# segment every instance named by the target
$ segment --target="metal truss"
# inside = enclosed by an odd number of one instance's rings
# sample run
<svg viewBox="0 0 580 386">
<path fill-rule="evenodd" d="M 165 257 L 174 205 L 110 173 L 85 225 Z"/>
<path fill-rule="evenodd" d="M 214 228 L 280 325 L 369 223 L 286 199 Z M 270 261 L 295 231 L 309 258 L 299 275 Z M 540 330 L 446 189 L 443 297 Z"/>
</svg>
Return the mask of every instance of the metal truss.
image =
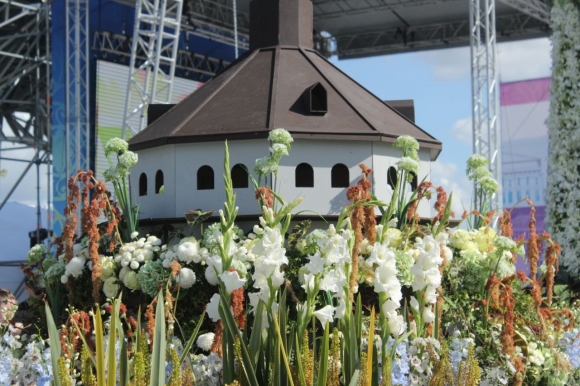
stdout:
<svg viewBox="0 0 580 386">
<path fill-rule="evenodd" d="M 504 4 L 508 5 L 522 13 L 530 16 L 544 23 L 549 24 L 550 18 L 550 6 L 542 0 L 499 0 Z"/>
<path fill-rule="evenodd" d="M 453 47 L 466 46 L 470 45 L 470 28 L 468 20 L 459 20 L 459 21 L 417 26 L 402 27 L 386 29 L 363 33 L 349 34 L 333 36 L 336 42 L 336 53 L 340 59 L 353 58 L 374 55 L 381 55 Z M 542 37 L 547 36 L 548 26 L 535 18 L 524 14 L 499 15 L 496 19 L 496 30 L 498 41 L 509 41 L 524 38 Z"/>
<path fill-rule="evenodd" d="M 325 20 L 345 16 L 349 16 L 386 10 L 395 10 L 405 8 L 436 4 L 454 1 L 456 0 L 369 0 L 365 1 L 355 0 L 314 0 L 313 4 L 315 11 L 314 20 Z"/>
<path fill-rule="evenodd" d="M 145 127 L 147 106 L 152 103 L 170 103 L 177 56 L 182 14 L 183 0 L 138 0 L 136 7 L 135 27 L 133 35 L 130 64 L 130 72 L 125 105 L 125 113 L 121 137 L 124 138 L 128 129 L 133 136 Z M 146 59 L 137 67 L 137 55 L 140 50 Z M 145 72 L 144 83 L 138 81 L 141 70 Z"/>
<path fill-rule="evenodd" d="M 498 210 L 502 208 L 501 179 L 501 136 L 498 115 L 499 100 L 496 40 L 496 17 L 495 0 L 470 0 L 470 25 L 471 59 L 472 91 L 473 146 L 474 153 L 485 157 L 489 162 L 489 168 L 493 178 L 500 184 L 500 189 L 492 198 L 491 209 Z M 475 208 L 481 208 L 478 195 L 474 195 Z"/>
<path fill-rule="evenodd" d="M 217 27 L 225 28 L 231 34 L 236 23 L 235 13 L 237 16 L 237 24 L 239 31 L 247 36 L 249 32 L 249 14 L 236 8 L 234 13 L 234 7 L 230 5 L 231 1 L 226 1 L 222 2 L 215 0 L 188 0 L 185 7 L 185 12 L 188 16 L 188 21 L 190 25 L 195 25 L 200 22 L 205 22 Z"/>
<path fill-rule="evenodd" d="M 50 64 L 49 27 L 50 9 L 48 3 L 28 4 L 7 0 L 0 0 L 0 12 L 3 16 L 0 26 L 0 160 L 25 163 L 26 167 L 0 202 L 0 211 L 8 201 L 20 183 L 32 168 L 36 169 L 37 191 L 37 228 L 41 227 L 42 221 L 40 213 L 40 166 L 45 163 L 48 167 L 48 183 L 50 188 L 51 143 L 50 80 Z M 13 155 L 15 150 L 33 150 L 32 158 L 26 159 Z M 47 198 L 48 207 L 52 204 L 49 187 Z M 46 226 L 50 231 L 52 223 L 49 216 Z M 3 145 L 9 143 L 8 148 Z"/>
<path fill-rule="evenodd" d="M 74 174 L 80 169 L 87 170 L 91 168 L 90 156 L 91 152 L 89 84 L 89 29 L 88 0 L 66 0 L 65 20 L 66 46 L 66 57 L 68 58 L 65 73 L 65 108 L 66 112 L 65 131 L 65 142 L 66 172 L 67 178 Z M 77 211 L 77 217 L 80 218 L 80 205 Z M 80 223 L 77 229 L 80 230 Z"/>
<path fill-rule="evenodd" d="M 222 72 L 229 62 L 183 50 L 178 50 L 175 69 L 177 74 L 183 77 L 190 78 L 199 81 L 207 81 L 212 77 Z M 109 32 L 97 31 L 94 35 L 92 48 L 99 52 L 99 56 L 106 60 L 112 60 L 128 64 L 130 60 L 131 53 L 130 48 L 132 44 L 132 39 L 124 35 L 114 34 Z M 139 50 L 136 57 L 136 63 L 139 65 L 146 60 L 145 52 Z"/>
</svg>

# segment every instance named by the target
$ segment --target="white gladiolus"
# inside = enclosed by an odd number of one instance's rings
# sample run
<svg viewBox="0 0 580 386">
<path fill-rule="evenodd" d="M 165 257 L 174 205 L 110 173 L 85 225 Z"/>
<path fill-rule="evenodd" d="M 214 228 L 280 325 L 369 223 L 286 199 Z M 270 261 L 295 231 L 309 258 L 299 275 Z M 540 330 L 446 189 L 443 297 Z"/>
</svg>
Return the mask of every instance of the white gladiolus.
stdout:
<svg viewBox="0 0 580 386">
<path fill-rule="evenodd" d="M 220 295 L 218 294 L 214 294 L 207 305 L 206 310 L 208 317 L 213 320 L 212 321 L 216 322 L 221 319 L 219 315 L 219 311 Z"/>
<path fill-rule="evenodd" d="M 229 272 L 224 272 L 219 275 L 219 277 L 223 282 L 227 292 L 230 293 L 240 288 L 242 288 L 246 281 L 245 279 L 241 279 L 236 271 L 227 271 Z"/>
<path fill-rule="evenodd" d="M 313 313 L 316 318 L 320 321 L 321 325 L 325 328 L 327 323 L 331 323 L 334 319 L 333 316 L 335 311 L 335 307 L 328 305 L 318 310 Z"/>
</svg>

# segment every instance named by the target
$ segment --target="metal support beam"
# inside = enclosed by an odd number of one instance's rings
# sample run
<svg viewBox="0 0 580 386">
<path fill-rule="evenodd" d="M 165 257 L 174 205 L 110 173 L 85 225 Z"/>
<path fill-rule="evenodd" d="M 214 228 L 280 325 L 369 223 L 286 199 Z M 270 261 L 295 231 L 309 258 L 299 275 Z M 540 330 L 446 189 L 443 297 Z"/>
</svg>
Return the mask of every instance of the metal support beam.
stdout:
<svg viewBox="0 0 580 386">
<path fill-rule="evenodd" d="M 172 87 L 176 64 L 181 23 L 183 0 L 138 0 L 136 5 L 135 24 L 131 52 L 130 71 L 125 104 L 125 113 L 121 135 L 124 139 L 128 131 L 133 135 L 142 130 L 146 124 L 146 113 L 148 105 L 152 103 L 171 103 Z M 136 67 L 139 48 L 143 52 L 146 58 L 142 64 Z M 143 71 L 145 75 L 143 87 L 139 77 Z"/>
<path fill-rule="evenodd" d="M 549 24 L 550 18 L 550 6 L 546 3 L 541 0 L 499 0 L 503 3 L 513 8 L 542 22 Z"/>
<path fill-rule="evenodd" d="M 384 29 L 362 33 L 344 34 L 334 36 L 336 43 L 336 51 L 330 54 L 337 54 L 340 59 L 363 57 L 374 55 L 381 55 L 456 47 L 469 46 L 471 41 L 470 22 L 462 20 L 434 24 Z M 523 38 L 548 37 L 548 25 L 531 16 L 515 13 L 496 17 L 496 37 L 498 42 L 514 41 Z"/>
<path fill-rule="evenodd" d="M 65 130 L 66 162 L 66 174 L 68 178 L 80 169 L 87 170 L 91 168 L 90 157 L 90 138 L 89 95 L 89 49 L 88 24 L 89 20 L 88 9 L 88 0 L 66 0 L 66 17 L 65 21 L 66 33 L 66 56 L 65 99 L 66 117 Z M 80 206 L 77 210 L 77 217 L 80 218 Z"/>
<path fill-rule="evenodd" d="M 489 162 L 489 168 L 493 178 L 500 184 L 500 190 L 493 196 L 490 209 L 497 210 L 502 208 L 501 180 L 501 158 L 500 144 L 501 137 L 498 116 L 499 97 L 497 65 L 495 0 L 470 0 L 470 24 L 472 95 L 473 141 L 473 152 L 486 158 Z M 473 195 L 475 208 L 480 208 L 477 195 Z"/>
</svg>

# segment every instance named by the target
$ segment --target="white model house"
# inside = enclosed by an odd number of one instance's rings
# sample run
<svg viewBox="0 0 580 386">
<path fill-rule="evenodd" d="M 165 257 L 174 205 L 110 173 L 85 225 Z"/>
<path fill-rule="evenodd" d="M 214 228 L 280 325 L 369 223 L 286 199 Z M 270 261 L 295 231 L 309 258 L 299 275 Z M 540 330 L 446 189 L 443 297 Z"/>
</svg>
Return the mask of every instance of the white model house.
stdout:
<svg viewBox="0 0 580 386">
<path fill-rule="evenodd" d="M 388 178 L 400 156 L 399 150 L 392 147 L 392 143 L 399 135 L 410 135 L 419 141 L 420 170 L 417 181 L 430 174 L 430 162 L 436 159 L 441 150 L 440 142 L 336 68 L 312 48 L 312 4 L 310 0 L 253 0 L 251 4 L 250 50 L 227 69 L 167 112 L 130 140 L 130 149 L 139 153 L 139 162 L 131 173 L 131 186 L 141 204 L 141 218 L 150 222 L 173 221 L 183 217 L 185 211 L 196 209 L 207 210 L 220 209 L 225 199 L 223 176 L 224 140 L 228 140 L 233 181 L 241 216 L 257 216 L 260 212 L 243 164 L 251 172 L 256 159 L 269 154 L 268 134 L 271 129 L 282 128 L 288 130 L 294 138 L 290 155 L 282 158 L 275 182 L 277 191 L 289 201 L 304 195 L 304 201 L 296 210 L 332 216 L 337 215 L 348 202 L 345 188 L 356 183 L 362 176 L 359 164 L 363 163 L 374 170 L 372 177 L 373 191 L 379 199 L 390 201 L 391 190 Z M 425 203 L 419 209 L 419 216 L 429 216 L 429 207 Z"/>
</svg>

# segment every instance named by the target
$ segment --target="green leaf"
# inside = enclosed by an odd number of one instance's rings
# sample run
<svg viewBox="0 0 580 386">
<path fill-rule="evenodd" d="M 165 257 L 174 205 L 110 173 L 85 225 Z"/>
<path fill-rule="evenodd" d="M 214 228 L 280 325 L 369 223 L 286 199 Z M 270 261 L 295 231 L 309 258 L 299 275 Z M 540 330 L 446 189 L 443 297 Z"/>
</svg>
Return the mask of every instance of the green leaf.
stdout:
<svg viewBox="0 0 580 386">
<path fill-rule="evenodd" d="M 45 303 L 45 311 L 47 322 L 50 346 L 51 360 L 53 370 L 54 378 L 54 386 L 61 386 L 61 381 L 57 371 L 58 367 L 58 360 L 61 356 L 61 347 L 58 330 L 57 329 L 50 309 L 47 303 Z"/>
<path fill-rule="evenodd" d="M 230 307 L 226 307 L 223 305 L 227 304 L 225 297 L 224 290 L 221 288 L 220 293 L 219 311 L 224 327 L 224 333 L 226 328 L 232 337 L 238 337 L 240 341 L 243 369 L 250 386 L 258 386 L 255 371 L 246 345 L 238 329 Z"/>
<path fill-rule="evenodd" d="M 105 386 L 105 379 L 106 381 L 105 372 L 105 358 L 104 345 L 103 326 L 100 307 L 98 305 L 94 313 L 93 320 L 95 328 L 95 345 L 96 367 L 96 375 L 98 386 Z"/>
<path fill-rule="evenodd" d="M 349 384 L 349 386 L 357 386 L 358 384 L 359 377 L 360 373 L 361 372 L 357 369 L 354 373 Z"/>
<path fill-rule="evenodd" d="M 165 323 L 164 300 L 162 291 L 160 291 L 157 298 L 157 304 L 155 318 L 155 324 L 151 362 L 150 385 L 158 385 L 160 386 L 165 384 L 165 373 L 166 351 L 166 339 L 165 335 L 166 329 Z"/>
<path fill-rule="evenodd" d="M 115 300 L 110 321 L 109 337 L 106 355 L 107 361 L 107 372 L 108 376 L 107 381 L 107 386 L 116 386 L 116 376 L 117 372 L 116 363 L 116 350 L 117 330 L 118 308 L 118 304 L 117 300 Z"/>
<path fill-rule="evenodd" d="M 204 309 L 191 336 L 187 343 L 186 344 L 183 350 L 183 352 L 180 358 L 180 364 L 182 364 L 186 358 L 189 353 L 198 334 L 204 319 L 206 311 Z"/>
<path fill-rule="evenodd" d="M 327 321 L 324 331 L 324 335 L 322 345 L 320 352 L 317 382 L 317 386 L 325 386 L 327 381 L 328 370 L 329 348 L 329 334 L 330 326 Z"/>
</svg>

